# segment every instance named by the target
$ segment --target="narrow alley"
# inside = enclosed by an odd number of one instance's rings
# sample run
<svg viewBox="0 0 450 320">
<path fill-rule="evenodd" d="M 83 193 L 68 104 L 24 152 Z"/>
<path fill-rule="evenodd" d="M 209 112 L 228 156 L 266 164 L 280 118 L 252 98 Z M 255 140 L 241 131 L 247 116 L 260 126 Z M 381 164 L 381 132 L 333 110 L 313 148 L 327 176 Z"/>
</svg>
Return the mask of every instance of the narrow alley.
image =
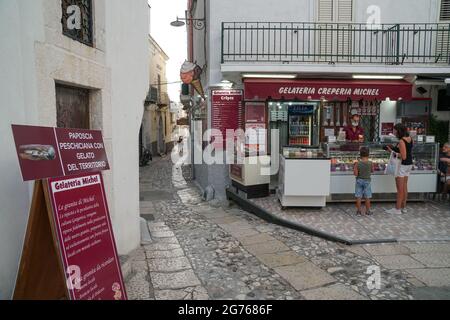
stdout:
<svg viewBox="0 0 450 320">
<path fill-rule="evenodd" d="M 240 209 L 233 204 L 227 207 L 216 207 L 202 201 L 198 189 L 184 180 L 181 168 L 173 166 L 170 157 L 155 159 L 151 165 L 140 170 L 141 216 L 146 220 L 151 239 L 130 257 L 130 271 L 127 276 L 127 288 L 130 299 L 171 300 L 235 299 L 239 300 L 286 299 L 411 299 L 449 293 L 443 288 L 432 288 L 450 279 L 450 243 L 413 243 L 348 246 L 327 241 L 285 228 L 270 224 Z M 381 289 L 370 290 L 366 283 L 371 275 L 366 273 L 369 266 L 381 266 Z M 426 261 L 420 261 L 423 252 L 428 252 Z M 441 261 L 436 266 L 431 261 Z"/>
</svg>

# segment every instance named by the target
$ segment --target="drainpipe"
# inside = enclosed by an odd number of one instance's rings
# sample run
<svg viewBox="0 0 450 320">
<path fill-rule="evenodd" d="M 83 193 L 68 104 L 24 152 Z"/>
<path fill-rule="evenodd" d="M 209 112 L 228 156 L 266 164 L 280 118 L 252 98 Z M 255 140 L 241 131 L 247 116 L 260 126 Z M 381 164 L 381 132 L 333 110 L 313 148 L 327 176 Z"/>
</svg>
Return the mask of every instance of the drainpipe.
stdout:
<svg viewBox="0 0 450 320">
<path fill-rule="evenodd" d="M 195 149 L 194 140 L 194 134 L 193 115 L 193 108 L 194 108 L 193 106 L 189 112 L 190 133 L 191 143 L 191 177 L 193 181 L 195 178 L 195 168 L 194 147 Z"/>
</svg>

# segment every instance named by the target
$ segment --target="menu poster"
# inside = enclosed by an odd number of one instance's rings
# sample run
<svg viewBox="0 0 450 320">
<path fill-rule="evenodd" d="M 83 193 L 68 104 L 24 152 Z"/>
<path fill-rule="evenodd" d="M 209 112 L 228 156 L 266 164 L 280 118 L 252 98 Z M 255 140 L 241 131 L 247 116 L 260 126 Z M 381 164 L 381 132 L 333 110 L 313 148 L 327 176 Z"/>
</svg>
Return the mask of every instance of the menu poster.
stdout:
<svg viewBox="0 0 450 320">
<path fill-rule="evenodd" d="M 383 136 L 387 136 L 391 134 L 393 134 L 394 130 L 394 123 L 382 123 L 381 126 L 381 135 Z"/>
<path fill-rule="evenodd" d="M 53 210 L 54 229 L 57 236 L 62 263 L 66 274 L 68 292 L 72 300 L 126 300 L 127 298 L 107 205 L 101 173 L 95 173 L 63 178 L 53 178 L 48 180 L 48 184 L 50 199 Z"/>
<path fill-rule="evenodd" d="M 325 127 L 324 132 L 325 137 L 330 137 L 335 136 L 335 129 L 333 128 L 326 128 Z"/>
<path fill-rule="evenodd" d="M 243 177 L 243 165 L 239 164 L 234 164 L 230 165 L 230 175 L 235 178 L 242 181 Z"/>
<path fill-rule="evenodd" d="M 248 123 L 266 123 L 266 107 L 265 103 L 259 103 L 247 102 L 245 105 L 245 122 Z"/>
<path fill-rule="evenodd" d="M 243 94 L 242 90 L 212 90 L 212 99 L 211 114 L 212 128 L 220 131 L 222 135 L 223 139 L 216 139 L 213 135 L 212 139 L 216 149 L 222 149 L 226 144 L 226 138 L 227 130 L 235 130 L 242 128 L 243 118 L 242 120 L 243 112 L 242 113 L 243 105 Z M 214 141 L 221 141 L 218 143 L 214 143 Z"/>
<path fill-rule="evenodd" d="M 266 149 L 267 141 L 267 136 L 266 127 L 265 123 L 248 123 L 245 128 L 246 136 L 246 145 L 252 155 L 256 153 L 256 152 L 260 155 L 265 155 L 267 151 Z"/>
</svg>

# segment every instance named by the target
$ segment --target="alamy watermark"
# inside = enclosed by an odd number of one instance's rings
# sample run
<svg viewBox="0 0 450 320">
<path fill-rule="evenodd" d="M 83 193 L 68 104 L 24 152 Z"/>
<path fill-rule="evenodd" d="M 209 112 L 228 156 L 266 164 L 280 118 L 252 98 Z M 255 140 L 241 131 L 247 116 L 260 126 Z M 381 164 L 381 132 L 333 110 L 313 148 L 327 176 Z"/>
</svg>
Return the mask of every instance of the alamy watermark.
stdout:
<svg viewBox="0 0 450 320">
<path fill-rule="evenodd" d="M 372 265 L 367 268 L 366 274 L 369 275 L 366 282 L 367 288 L 372 291 L 373 290 L 380 290 L 381 288 L 381 271 L 380 267 L 376 265 Z"/>
<path fill-rule="evenodd" d="M 79 6 L 75 5 L 70 5 L 69 7 L 68 5 L 66 12 L 68 16 L 66 23 L 68 30 L 80 30 L 81 28 L 82 20 L 81 9 Z"/>
<path fill-rule="evenodd" d="M 177 165 L 201 164 L 212 165 L 222 165 L 247 164 L 260 166 L 260 174 L 264 176 L 274 175 L 278 173 L 279 167 L 279 129 L 274 129 L 270 130 L 271 147 L 272 153 L 268 155 L 267 145 L 268 129 L 228 130 L 223 134 L 220 130 L 214 129 L 208 129 L 203 134 L 195 132 L 192 137 L 189 132 L 184 138 L 182 142 L 176 145 L 171 155 L 172 162 Z"/>
</svg>

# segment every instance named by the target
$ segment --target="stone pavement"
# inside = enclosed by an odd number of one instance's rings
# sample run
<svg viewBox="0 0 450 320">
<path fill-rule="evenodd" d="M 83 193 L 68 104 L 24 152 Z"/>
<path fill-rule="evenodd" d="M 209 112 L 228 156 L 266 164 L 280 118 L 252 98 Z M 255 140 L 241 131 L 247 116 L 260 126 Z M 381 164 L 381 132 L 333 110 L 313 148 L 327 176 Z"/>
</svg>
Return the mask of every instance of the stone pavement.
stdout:
<svg viewBox="0 0 450 320">
<path fill-rule="evenodd" d="M 327 241 L 289 229 L 270 224 L 242 210 L 235 205 L 225 206 L 203 202 L 196 188 L 184 180 L 181 168 L 174 167 L 168 159 L 156 159 L 149 167 L 141 169 L 141 214 L 146 220 L 153 242 L 143 246 L 131 255 L 131 272 L 126 281 L 129 298 L 147 300 L 183 299 L 190 300 L 217 299 L 257 300 L 268 299 L 332 299 L 347 300 L 370 299 L 409 299 L 450 298 L 450 242 L 408 242 L 397 244 L 381 245 L 347 246 Z M 371 274 L 367 274 L 369 267 L 380 268 L 380 288 L 368 288 L 367 282 Z"/>
<path fill-rule="evenodd" d="M 394 239 L 400 241 L 450 241 L 450 204 L 433 202 L 423 203 L 410 203 L 408 207 L 408 213 L 397 216 L 385 214 L 385 210 L 393 208 L 393 203 L 374 203 L 372 209 L 374 215 L 370 216 L 356 217 L 354 204 L 339 204 L 329 205 L 321 210 L 296 208 L 289 208 L 282 210 L 276 195 L 261 199 L 253 199 L 249 201 L 280 218 L 339 237 L 354 241 L 364 241 L 380 239 Z"/>
</svg>

